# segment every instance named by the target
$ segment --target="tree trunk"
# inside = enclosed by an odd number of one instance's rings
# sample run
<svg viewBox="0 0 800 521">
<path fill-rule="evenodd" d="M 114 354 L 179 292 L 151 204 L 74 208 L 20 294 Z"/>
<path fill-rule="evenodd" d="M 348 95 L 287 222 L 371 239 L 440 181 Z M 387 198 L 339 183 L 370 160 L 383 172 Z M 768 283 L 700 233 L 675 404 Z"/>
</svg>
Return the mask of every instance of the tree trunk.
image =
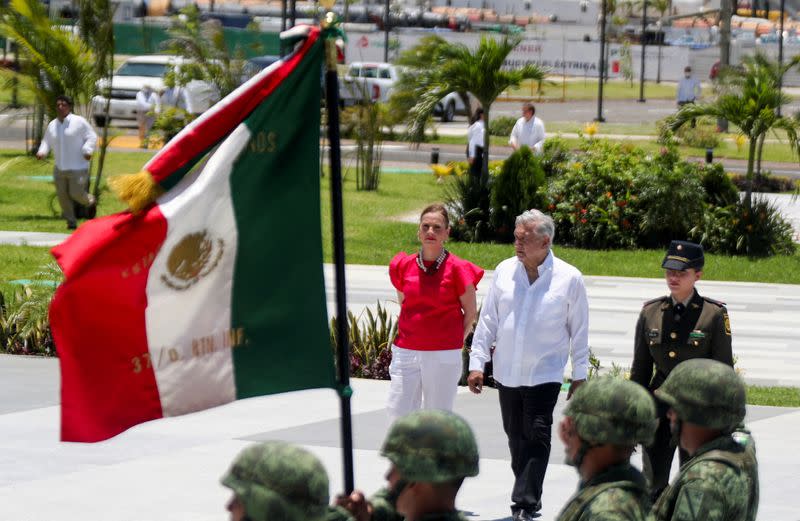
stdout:
<svg viewBox="0 0 800 521">
<path fill-rule="evenodd" d="M 731 28 L 731 20 L 733 13 L 733 4 L 734 0 L 720 0 L 720 21 L 719 26 L 720 66 L 721 69 L 730 65 L 730 50 Z"/>
<path fill-rule="evenodd" d="M 757 156 L 755 174 L 757 179 L 761 177 L 762 172 L 761 167 L 763 148 L 766 135 L 766 132 L 760 136 L 758 140 L 757 151 Z"/>
<path fill-rule="evenodd" d="M 660 40 L 658 40 L 658 44 L 657 65 L 657 76 L 656 83 L 659 84 L 661 83 L 661 75 L 662 53 L 662 44 Z"/>
<path fill-rule="evenodd" d="M 755 157 L 758 138 L 750 138 L 749 146 L 748 163 L 746 176 L 747 184 L 746 182 L 745 205 L 748 210 L 751 208 L 752 191 Z"/>
</svg>

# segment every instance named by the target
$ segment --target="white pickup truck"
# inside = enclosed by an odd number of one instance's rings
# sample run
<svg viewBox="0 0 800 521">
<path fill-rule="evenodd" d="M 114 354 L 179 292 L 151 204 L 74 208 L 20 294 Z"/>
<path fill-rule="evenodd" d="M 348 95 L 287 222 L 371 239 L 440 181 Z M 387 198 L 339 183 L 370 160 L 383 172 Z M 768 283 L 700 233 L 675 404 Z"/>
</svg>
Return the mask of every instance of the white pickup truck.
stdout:
<svg viewBox="0 0 800 521">
<path fill-rule="evenodd" d="M 164 77 L 170 66 L 180 67 L 182 59 L 176 56 L 160 55 L 147 55 L 130 58 L 114 73 L 110 94 L 111 101 L 109 112 L 110 119 L 136 119 L 136 94 L 147 84 L 156 92 L 160 92 L 164 87 Z M 209 108 L 220 99 L 219 93 L 213 85 L 203 81 L 193 80 L 180 89 L 178 106 L 193 114 L 200 114 Z M 104 126 L 106 122 L 105 112 L 106 98 L 99 95 L 92 98 L 92 110 L 96 126 Z M 100 92 L 104 91 L 108 80 L 99 80 L 98 85 Z"/>
<path fill-rule="evenodd" d="M 387 102 L 391 96 L 394 87 L 400 76 L 400 70 L 393 64 L 381 62 L 376 63 L 360 62 L 353 62 L 348 67 L 344 76 L 340 81 L 340 100 L 345 107 L 363 101 L 366 97 L 373 102 Z M 434 115 L 440 117 L 442 122 L 451 122 L 456 114 L 469 115 L 469 110 L 459 95 L 454 92 L 448 94 L 438 103 L 434 110 Z"/>
</svg>

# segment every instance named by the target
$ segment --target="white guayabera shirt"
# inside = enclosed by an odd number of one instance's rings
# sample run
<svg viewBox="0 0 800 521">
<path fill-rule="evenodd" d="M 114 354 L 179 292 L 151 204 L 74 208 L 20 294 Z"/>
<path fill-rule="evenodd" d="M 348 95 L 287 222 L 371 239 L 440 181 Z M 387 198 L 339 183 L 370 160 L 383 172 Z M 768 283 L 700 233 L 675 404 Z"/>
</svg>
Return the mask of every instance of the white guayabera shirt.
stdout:
<svg viewBox="0 0 800 521">
<path fill-rule="evenodd" d="M 526 122 L 524 117 L 519 118 L 515 124 L 512 130 L 509 141 L 510 145 L 516 145 L 520 147 L 526 144 L 535 154 L 539 154 L 543 152 L 543 147 L 546 137 L 544 124 L 540 118 L 534 116 Z"/>
<path fill-rule="evenodd" d="M 572 356 L 572 379 L 586 379 L 588 367 L 588 301 L 582 275 L 576 268 L 555 257 L 551 251 L 539 268 L 539 278 L 531 285 L 523 264 L 515 257 L 505 260 L 497 266 L 492 284 L 483 305 L 473 340 L 470 358 L 470 370 L 484 371 L 484 364 L 493 358 L 493 379 L 508 387 L 530 386 L 562 381 L 568 357 Z M 492 344 L 496 345 L 493 357 L 490 351 Z"/>
</svg>

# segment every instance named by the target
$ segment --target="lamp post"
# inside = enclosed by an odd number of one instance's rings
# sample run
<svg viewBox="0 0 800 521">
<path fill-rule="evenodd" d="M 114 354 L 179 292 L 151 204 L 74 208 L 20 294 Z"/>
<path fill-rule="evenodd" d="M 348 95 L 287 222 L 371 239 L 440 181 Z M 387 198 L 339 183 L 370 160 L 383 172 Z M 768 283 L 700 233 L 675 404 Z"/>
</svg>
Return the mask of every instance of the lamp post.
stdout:
<svg viewBox="0 0 800 521">
<path fill-rule="evenodd" d="M 607 0 L 601 0 L 601 4 L 600 53 L 599 66 L 598 97 L 597 115 L 595 121 L 600 122 L 604 122 L 603 113 L 603 93 L 605 70 L 605 48 Z"/>
<path fill-rule="evenodd" d="M 384 62 L 388 62 L 389 50 L 389 39 L 390 7 L 390 0 L 385 0 L 384 26 Z"/>
<path fill-rule="evenodd" d="M 640 89 L 638 102 L 644 103 L 646 100 L 644 97 L 645 65 L 646 36 L 647 18 L 647 10 L 648 2 L 647 0 L 643 0 L 642 23 L 641 40 L 640 44 L 641 48 L 640 83 Z"/>
<path fill-rule="evenodd" d="M 784 28 L 785 6 L 785 0 L 780 0 L 780 20 L 779 24 L 778 47 L 778 63 L 780 69 L 783 64 L 783 50 Z M 782 75 L 780 75 L 778 79 L 778 86 L 779 92 L 782 92 Z M 777 110 L 777 115 L 781 117 L 781 106 L 779 103 Z"/>
</svg>

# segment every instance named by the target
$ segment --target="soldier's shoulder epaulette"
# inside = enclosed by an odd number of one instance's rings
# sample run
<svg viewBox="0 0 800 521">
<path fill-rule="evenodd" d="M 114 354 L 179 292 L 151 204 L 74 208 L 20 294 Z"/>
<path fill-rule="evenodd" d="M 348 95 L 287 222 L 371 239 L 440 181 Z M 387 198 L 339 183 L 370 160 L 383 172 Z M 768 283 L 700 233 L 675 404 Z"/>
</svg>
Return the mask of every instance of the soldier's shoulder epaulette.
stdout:
<svg viewBox="0 0 800 521">
<path fill-rule="evenodd" d="M 703 296 L 702 298 L 706 301 L 719 307 L 723 307 L 723 309 L 726 305 L 726 303 L 721 301 L 716 300 L 708 297 Z"/>
<path fill-rule="evenodd" d="M 667 296 L 661 296 L 644 302 L 643 307 L 646 307 L 650 305 L 658 303 L 662 303 L 669 299 L 671 297 Z"/>
</svg>

